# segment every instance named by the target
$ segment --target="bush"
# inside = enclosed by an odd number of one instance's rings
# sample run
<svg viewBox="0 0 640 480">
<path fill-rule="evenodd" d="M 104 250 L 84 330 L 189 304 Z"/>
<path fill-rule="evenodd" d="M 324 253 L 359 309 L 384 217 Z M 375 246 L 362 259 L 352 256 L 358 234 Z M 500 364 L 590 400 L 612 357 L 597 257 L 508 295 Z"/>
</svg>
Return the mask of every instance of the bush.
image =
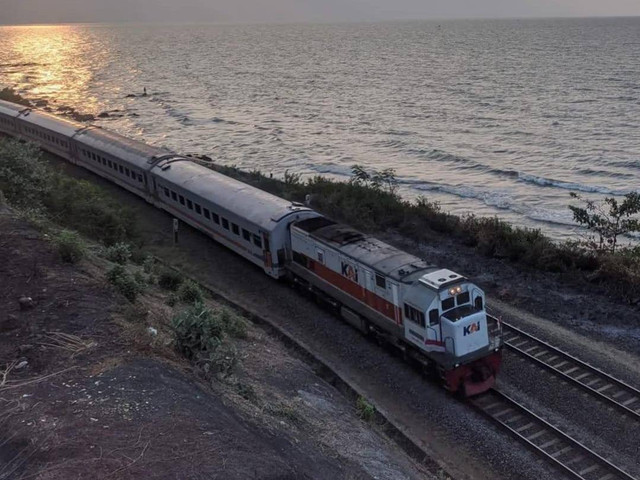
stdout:
<svg viewBox="0 0 640 480">
<path fill-rule="evenodd" d="M 230 336 L 243 339 L 247 337 L 248 323 L 242 316 L 230 309 L 223 306 L 217 313 L 219 315 L 224 329 Z"/>
<path fill-rule="evenodd" d="M 203 299 L 203 295 L 202 291 L 198 285 L 194 282 L 190 280 L 186 280 L 179 288 L 177 293 L 180 300 L 185 303 L 202 303 Z"/>
<path fill-rule="evenodd" d="M 67 230 L 63 230 L 54 239 L 59 255 L 64 262 L 71 263 L 76 263 L 84 257 L 86 252 L 86 248 L 84 243 L 80 236 L 75 232 Z"/>
<path fill-rule="evenodd" d="M 144 284 L 139 282 L 121 265 L 117 264 L 108 271 L 106 275 L 107 279 L 116 289 L 120 293 L 131 302 L 135 301 L 138 295 L 144 291 Z"/>
<path fill-rule="evenodd" d="M 13 139 L 0 138 L 0 188 L 9 204 L 20 209 L 31 209 L 39 210 L 43 208 L 43 200 L 51 191 L 53 184 L 53 173 L 46 163 L 42 159 L 42 154 L 38 147 L 32 143 L 25 144 Z"/>
<path fill-rule="evenodd" d="M 181 273 L 175 271 L 170 269 L 163 269 L 158 276 L 158 285 L 165 290 L 176 291 L 184 281 L 184 278 Z"/>
<path fill-rule="evenodd" d="M 219 315 L 215 315 L 214 312 L 202 304 L 198 303 L 189 307 L 183 311 L 174 316 L 171 324 L 175 334 L 177 348 L 186 358 L 201 362 L 208 358 L 209 354 L 215 351 L 222 341 L 224 331 L 222 322 Z"/>
<path fill-rule="evenodd" d="M 108 247 L 104 251 L 104 255 L 106 259 L 112 262 L 117 263 L 122 265 L 126 264 L 131 257 L 131 251 L 130 246 L 126 243 L 122 242 L 118 242 Z"/>
<path fill-rule="evenodd" d="M 373 419 L 376 411 L 375 407 L 371 404 L 363 397 L 359 396 L 356 403 L 356 408 L 358 416 L 365 421 L 369 421 Z"/>
</svg>

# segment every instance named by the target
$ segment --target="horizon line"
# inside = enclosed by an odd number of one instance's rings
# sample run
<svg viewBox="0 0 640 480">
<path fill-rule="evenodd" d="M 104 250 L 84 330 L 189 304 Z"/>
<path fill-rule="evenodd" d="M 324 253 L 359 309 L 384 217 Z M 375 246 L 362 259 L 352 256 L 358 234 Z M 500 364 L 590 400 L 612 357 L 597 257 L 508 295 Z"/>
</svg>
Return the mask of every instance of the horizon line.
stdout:
<svg viewBox="0 0 640 480">
<path fill-rule="evenodd" d="M 491 17 L 478 16 L 474 17 L 439 17 L 405 18 L 401 17 L 384 19 L 340 20 L 336 19 L 318 20 L 263 21 L 185 21 L 177 20 L 155 21 L 135 20 L 129 21 L 125 20 L 113 21 L 89 21 L 22 23 L 0 23 L 0 27 L 28 27 L 79 26 L 136 25 L 215 25 L 219 26 L 230 25 L 236 26 L 247 25 L 296 25 L 331 24 L 363 24 L 396 22 L 455 21 L 494 20 L 498 21 L 505 20 L 543 20 L 566 19 L 616 19 L 623 18 L 627 19 L 640 18 L 640 14 L 631 14 L 629 15 L 564 15 L 548 16 L 544 15 Z"/>
</svg>

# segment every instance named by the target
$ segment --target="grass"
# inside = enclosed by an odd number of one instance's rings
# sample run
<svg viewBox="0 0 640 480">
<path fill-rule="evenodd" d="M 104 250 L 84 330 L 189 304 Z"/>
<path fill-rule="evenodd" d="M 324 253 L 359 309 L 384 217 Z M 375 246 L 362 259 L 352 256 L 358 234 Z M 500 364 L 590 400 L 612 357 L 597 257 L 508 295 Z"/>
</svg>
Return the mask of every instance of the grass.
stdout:
<svg viewBox="0 0 640 480">
<path fill-rule="evenodd" d="M 84 242 L 77 232 L 67 230 L 63 230 L 54 238 L 54 242 L 61 258 L 64 262 L 73 264 L 76 263 L 86 256 L 86 247 Z"/>
<path fill-rule="evenodd" d="M 135 215 L 132 209 L 121 205 L 99 187 L 87 181 L 72 178 L 58 171 L 42 159 L 42 154 L 36 145 L 11 139 L 0 138 L 0 189 L 9 205 L 33 216 L 39 216 L 109 246 L 122 242 L 135 242 L 138 238 Z"/>
<path fill-rule="evenodd" d="M 363 420 L 369 422 L 374 418 L 376 411 L 375 407 L 371 404 L 363 397 L 359 396 L 356 402 L 356 408 L 358 416 Z"/>
</svg>

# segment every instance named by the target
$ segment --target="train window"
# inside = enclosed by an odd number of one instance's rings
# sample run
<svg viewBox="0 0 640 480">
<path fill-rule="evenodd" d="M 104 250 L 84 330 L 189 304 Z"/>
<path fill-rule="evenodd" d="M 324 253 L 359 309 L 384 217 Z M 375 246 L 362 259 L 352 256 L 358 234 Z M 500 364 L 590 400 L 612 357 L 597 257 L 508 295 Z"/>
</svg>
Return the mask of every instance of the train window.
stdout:
<svg viewBox="0 0 640 480">
<path fill-rule="evenodd" d="M 195 210 L 197 214 L 202 214 L 201 207 L 199 204 L 195 204 Z"/>
<path fill-rule="evenodd" d="M 91 156 L 94 161 L 96 158 L 95 153 L 91 153 Z"/>
<path fill-rule="evenodd" d="M 215 224 L 220 224 L 220 220 L 218 214 L 212 212 L 212 218 Z"/>
<path fill-rule="evenodd" d="M 483 310 L 483 301 L 482 297 L 477 297 L 475 300 L 474 304 L 477 309 L 479 310 Z"/>
<path fill-rule="evenodd" d="M 229 230 L 229 222 L 226 218 L 222 218 L 222 225 L 224 229 Z"/>
<path fill-rule="evenodd" d="M 102 164 L 106 166 L 107 164 L 107 159 L 103 157 L 102 160 Z"/>
<path fill-rule="evenodd" d="M 187 199 L 187 205 L 188 209 L 193 210 L 193 204 L 191 200 Z"/>
<path fill-rule="evenodd" d="M 177 196 L 176 192 L 172 191 L 171 192 L 171 197 L 173 201 L 177 201 Z"/>
<path fill-rule="evenodd" d="M 112 162 L 109 160 L 108 161 L 108 166 L 109 168 L 113 168 Z"/>
<path fill-rule="evenodd" d="M 210 212 L 207 208 L 203 208 L 204 215 L 206 219 L 210 219 Z"/>
<path fill-rule="evenodd" d="M 166 197 L 170 197 L 170 193 L 168 188 L 164 187 L 163 186 L 164 193 Z"/>
<path fill-rule="evenodd" d="M 245 229 L 242 229 L 243 239 L 249 242 L 251 241 L 251 236 L 250 232 Z"/>
<path fill-rule="evenodd" d="M 260 236 L 254 234 L 253 237 L 253 241 L 254 245 L 260 248 L 262 248 L 262 241 L 260 237 Z"/>
<path fill-rule="evenodd" d="M 325 262 L 324 255 L 324 250 L 320 249 L 316 249 L 316 253 L 317 261 L 322 264 L 326 263 Z"/>
<path fill-rule="evenodd" d="M 143 183 L 143 176 L 142 174 L 138 174 L 138 181 L 141 183 Z"/>
<path fill-rule="evenodd" d="M 456 301 L 457 305 L 459 305 L 466 304 L 470 302 L 470 297 L 469 292 L 464 292 L 458 295 L 457 294 Z"/>
<path fill-rule="evenodd" d="M 233 223 L 231 224 L 232 230 L 232 232 L 237 235 L 241 234 L 240 233 L 239 226 L 237 224 Z"/>
<path fill-rule="evenodd" d="M 179 195 L 179 200 L 180 204 L 185 205 L 185 198 L 181 195 Z"/>
<path fill-rule="evenodd" d="M 455 306 L 454 299 L 453 297 L 449 297 L 449 298 L 442 300 L 442 309 L 443 311 L 448 310 L 454 307 Z"/>
<path fill-rule="evenodd" d="M 430 325 L 435 325 L 439 324 L 439 311 L 436 309 L 434 309 L 429 311 L 429 321 Z"/>
<path fill-rule="evenodd" d="M 122 165 L 118 165 L 118 167 L 120 174 L 124 174 L 124 169 Z"/>
<path fill-rule="evenodd" d="M 125 167 L 125 173 L 127 177 L 130 177 L 131 175 L 131 173 L 129 169 Z"/>
<path fill-rule="evenodd" d="M 386 280 L 384 276 L 379 274 L 376 274 L 376 286 L 383 289 L 386 289 Z"/>
<path fill-rule="evenodd" d="M 413 307 L 405 303 L 404 308 L 405 317 L 414 323 L 419 325 L 424 328 L 425 326 L 425 317 L 424 313 Z"/>
</svg>

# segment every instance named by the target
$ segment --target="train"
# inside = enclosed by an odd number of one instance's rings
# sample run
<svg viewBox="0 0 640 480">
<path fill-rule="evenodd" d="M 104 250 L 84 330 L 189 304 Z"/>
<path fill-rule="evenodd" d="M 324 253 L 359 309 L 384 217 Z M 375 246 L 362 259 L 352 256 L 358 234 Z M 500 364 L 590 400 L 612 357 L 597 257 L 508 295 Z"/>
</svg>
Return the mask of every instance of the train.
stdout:
<svg viewBox="0 0 640 480">
<path fill-rule="evenodd" d="M 134 140 L 98 126 L 81 124 L 32 108 L 0 100 L 0 133 L 30 142 L 125 189 L 205 234 L 262 269 L 266 275 L 290 282 L 334 308 L 342 319 L 360 331 L 383 341 L 439 379 L 447 390 L 468 397 L 484 392 L 494 385 L 500 368 L 503 343 L 500 321 L 487 313 L 485 293 L 479 286 L 454 271 L 436 266 L 351 227 L 334 221 L 304 204 L 286 200 L 214 171 L 186 156 Z"/>
</svg>

